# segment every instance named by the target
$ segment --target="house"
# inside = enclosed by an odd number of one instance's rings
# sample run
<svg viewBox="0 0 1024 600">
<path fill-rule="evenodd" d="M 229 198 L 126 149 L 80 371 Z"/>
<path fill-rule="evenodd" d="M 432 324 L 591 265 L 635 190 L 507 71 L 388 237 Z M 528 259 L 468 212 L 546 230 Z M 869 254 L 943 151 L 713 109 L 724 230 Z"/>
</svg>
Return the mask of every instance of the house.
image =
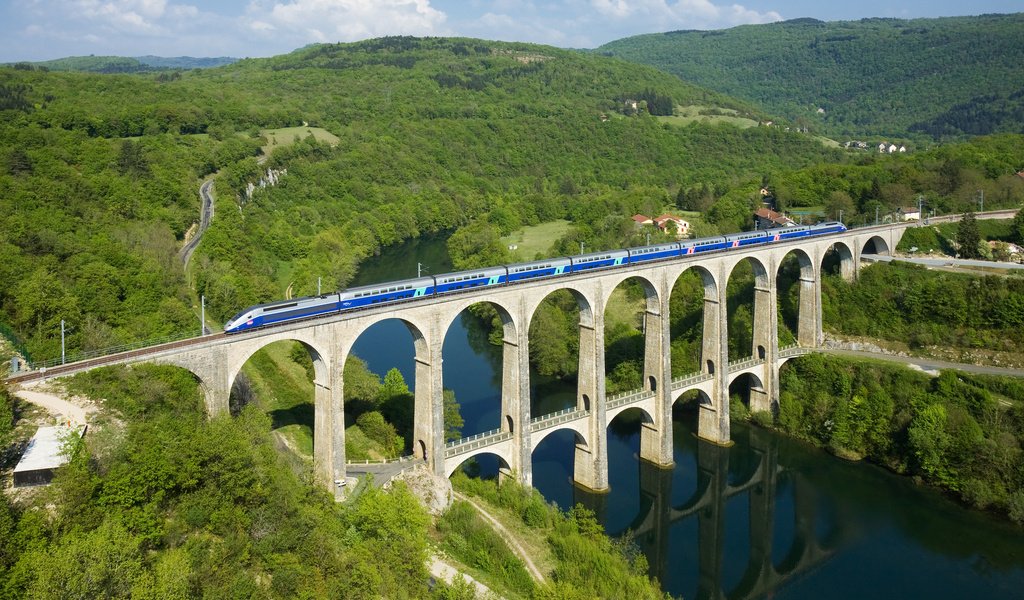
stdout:
<svg viewBox="0 0 1024 600">
<path fill-rule="evenodd" d="M 654 219 L 653 222 L 660 230 L 666 233 L 673 233 L 678 237 L 684 237 L 689 234 L 690 224 L 686 221 L 676 216 L 665 214 Z"/>
<path fill-rule="evenodd" d="M 905 145 L 900 145 L 898 149 L 898 152 L 901 153 L 905 153 L 907 150 Z"/>
<path fill-rule="evenodd" d="M 881 153 L 885 153 L 886 151 L 887 145 L 885 142 L 881 142 L 878 146 L 878 152 Z"/>
<path fill-rule="evenodd" d="M 640 227 L 646 225 L 653 225 L 653 220 L 649 217 L 640 214 L 636 214 L 631 218 L 637 227 Z"/>
<path fill-rule="evenodd" d="M 754 211 L 755 228 L 759 230 L 780 227 L 794 226 L 796 223 L 791 219 L 782 214 L 767 208 L 762 208 Z"/>
<path fill-rule="evenodd" d="M 901 207 L 898 212 L 903 221 L 907 221 L 920 220 L 921 216 L 920 211 L 918 207 Z"/>
<path fill-rule="evenodd" d="M 887 152 L 891 154 L 896 152 L 898 148 L 895 144 L 890 144 L 887 148 Z"/>
</svg>

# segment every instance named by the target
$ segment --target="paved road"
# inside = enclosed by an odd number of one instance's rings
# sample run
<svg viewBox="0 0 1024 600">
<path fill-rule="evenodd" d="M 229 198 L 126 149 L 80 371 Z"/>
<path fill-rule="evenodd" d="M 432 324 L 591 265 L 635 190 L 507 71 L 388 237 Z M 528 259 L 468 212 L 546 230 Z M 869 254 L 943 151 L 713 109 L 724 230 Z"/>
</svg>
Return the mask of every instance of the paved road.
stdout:
<svg viewBox="0 0 1024 600">
<path fill-rule="evenodd" d="M 202 237 L 208 227 L 214 215 L 214 203 L 211 191 L 214 180 L 210 179 L 202 184 L 200 188 L 201 205 L 201 217 L 198 230 L 195 236 L 180 250 L 179 255 L 186 269 L 192 256 Z"/>
<path fill-rule="evenodd" d="M 823 351 L 829 354 L 859 358 L 866 358 L 911 365 L 915 365 L 926 370 L 954 369 L 972 373 L 992 375 L 1000 375 L 1016 377 L 1024 377 L 1024 369 L 999 367 L 957 363 L 928 358 L 893 355 L 862 351 L 835 349 L 824 349 Z"/>
<path fill-rule="evenodd" d="M 373 486 L 380 487 L 402 472 L 415 466 L 421 464 L 425 464 L 425 461 L 419 459 L 401 462 L 395 461 L 384 463 L 377 463 L 361 464 L 357 462 L 346 463 L 346 473 L 351 477 L 357 477 L 364 474 L 373 474 Z"/>
<path fill-rule="evenodd" d="M 939 258 L 917 258 L 897 256 L 890 256 L 871 254 L 863 254 L 861 259 L 879 262 L 890 262 L 897 261 L 933 267 L 961 267 L 978 268 L 1019 269 L 1024 271 L 1024 264 L 1008 262 L 1002 262 L 967 259 L 958 259 L 949 257 Z"/>
</svg>

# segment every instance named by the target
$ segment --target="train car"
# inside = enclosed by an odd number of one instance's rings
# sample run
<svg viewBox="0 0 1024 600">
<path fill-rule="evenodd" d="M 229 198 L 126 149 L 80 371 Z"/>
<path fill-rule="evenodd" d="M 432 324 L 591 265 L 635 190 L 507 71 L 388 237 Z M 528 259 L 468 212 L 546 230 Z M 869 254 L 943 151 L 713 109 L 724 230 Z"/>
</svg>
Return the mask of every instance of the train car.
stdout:
<svg viewBox="0 0 1024 600">
<path fill-rule="evenodd" d="M 339 304 L 339 310 L 346 310 L 388 302 L 433 295 L 435 286 L 433 277 L 422 277 L 406 280 L 350 288 L 340 293 Z"/>
<path fill-rule="evenodd" d="M 339 297 L 337 293 L 318 296 L 298 298 L 253 306 L 242 311 L 229 320 L 224 328 L 225 332 L 232 333 L 263 326 L 294 320 L 302 319 L 337 311 L 339 307 Z"/>
<path fill-rule="evenodd" d="M 499 285 L 507 282 L 507 271 L 505 266 L 499 266 L 469 271 L 448 273 L 434 276 L 435 282 L 435 290 L 438 294 L 481 286 L 490 285 Z"/>
<path fill-rule="evenodd" d="M 767 241 L 766 232 L 762 230 L 756 230 L 758 231 L 744 232 L 724 235 L 726 241 L 727 247 L 734 248 L 765 243 Z"/>
<path fill-rule="evenodd" d="M 725 237 L 720 236 L 711 238 L 702 238 L 680 242 L 681 254 L 686 255 L 690 255 L 705 252 L 724 249 L 728 247 Z"/>
<path fill-rule="evenodd" d="M 839 233 L 847 231 L 847 227 L 842 222 L 836 221 L 826 222 L 812 226 L 813 235 L 823 235 L 833 233 Z"/>
<path fill-rule="evenodd" d="M 810 236 L 814 233 L 811 226 L 788 226 L 769 229 L 765 231 L 769 241 L 780 241 Z"/>
<path fill-rule="evenodd" d="M 597 268 L 617 266 L 625 264 L 628 264 L 629 255 L 626 250 L 611 250 L 586 254 L 569 258 L 572 264 L 571 269 L 573 273 Z"/>
<path fill-rule="evenodd" d="M 571 262 L 568 258 L 556 258 L 512 265 L 507 265 L 507 281 L 510 283 L 531 279 L 559 275 L 570 272 Z"/>
<path fill-rule="evenodd" d="M 680 256 L 680 243 L 669 243 L 659 245 L 638 247 L 627 249 L 629 256 L 629 263 L 633 264 L 653 260 L 658 260 L 668 258 L 672 258 Z"/>
</svg>

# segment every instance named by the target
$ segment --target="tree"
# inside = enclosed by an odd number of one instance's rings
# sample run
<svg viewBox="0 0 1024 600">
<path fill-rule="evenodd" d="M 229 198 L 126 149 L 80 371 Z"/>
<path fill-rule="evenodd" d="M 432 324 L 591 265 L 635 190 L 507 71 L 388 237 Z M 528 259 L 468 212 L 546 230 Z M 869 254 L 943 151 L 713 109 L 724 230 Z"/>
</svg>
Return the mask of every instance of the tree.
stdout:
<svg viewBox="0 0 1024 600">
<path fill-rule="evenodd" d="M 460 412 L 460 406 L 455 397 L 454 391 L 449 389 L 443 389 L 443 411 L 445 434 L 445 438 L 446 442 L 460 439 L 462 436 L 461 429 L 465 423 Z"/>
<path fill-rule="evenodd" d="M 980 231 L 975 216 L 974 212 L 969 212 L 964 215 L 959 224 L 956 236 L 956 241 L 959 248 L 959 256 L 963 258 L 980 258 L 979 244 L 981 243 L 981 238 Z"/>
<path fill-rule="evenodd" d="M 1012 223 L 1012 234 L 1016 243 L 1020 245 L 1024 245 L 1024 209 L 1020 209 L 1017 213 Z"/>
<path fill-rule="evenodd" d="M 117 161 L 117 166 L 120 173 L 126 175 L 141 176 L 149 173 L 149 162 L 145 155 L 141 142 L 136 143 L 131 140 L 124 140 L 121 144 Z"/>
</svg>

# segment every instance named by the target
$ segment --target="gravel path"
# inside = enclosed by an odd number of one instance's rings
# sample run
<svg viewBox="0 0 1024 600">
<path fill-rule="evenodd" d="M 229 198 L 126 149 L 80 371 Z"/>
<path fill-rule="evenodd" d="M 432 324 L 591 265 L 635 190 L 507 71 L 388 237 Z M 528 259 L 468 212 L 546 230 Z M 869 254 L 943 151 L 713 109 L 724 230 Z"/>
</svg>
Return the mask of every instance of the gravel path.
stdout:
<svg viewBox="0 0 1024 600">
<path fill-rule="evenodd" d="M 62 420 L 69 419 L 75 424 L 87 424 L 89 415 L 96 411 L 95 406 L 81 404 L 70 401 L 50 390 L 34 387 L 34 389 L 17 389 L 13 394 L 25 401 L 45 409 L 56 417 Z"/>
</svg>

